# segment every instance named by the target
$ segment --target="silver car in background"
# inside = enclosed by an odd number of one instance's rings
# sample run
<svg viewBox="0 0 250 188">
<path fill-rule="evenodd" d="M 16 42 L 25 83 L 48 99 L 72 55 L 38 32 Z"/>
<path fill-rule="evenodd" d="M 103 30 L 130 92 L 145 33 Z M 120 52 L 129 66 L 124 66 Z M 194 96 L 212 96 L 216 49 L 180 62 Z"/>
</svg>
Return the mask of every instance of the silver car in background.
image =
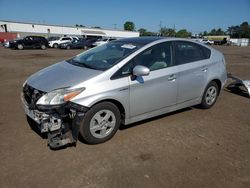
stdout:
<svg viewBox="0 0 250 188">
<path fill-rule="evenodd" d="M 222 53 L 208 46 L 185 39 L 153 37 L 139 37 L 137 38 L 129 38 L 117 40 L 86 51 L 68 60 L 50 66 L 34 74 L 27 79 L 23 85 L 22 98 L 24 109 L 29 119 L 34 120 L 42 133 L 48 133 L 48 143 L 51 148 L 57 148 L 71 144 L 76 144 L 79 133 L 88 144 L 96 144 L 104 142 L 113 137 L 121 124 L 127 125 L 139 121 L 187 107 L 199 104 L 203 108 L 209 108 L 214 105 L 218 96 L 226 81 L 227 77 L 224 57 Z"/>
</svg>

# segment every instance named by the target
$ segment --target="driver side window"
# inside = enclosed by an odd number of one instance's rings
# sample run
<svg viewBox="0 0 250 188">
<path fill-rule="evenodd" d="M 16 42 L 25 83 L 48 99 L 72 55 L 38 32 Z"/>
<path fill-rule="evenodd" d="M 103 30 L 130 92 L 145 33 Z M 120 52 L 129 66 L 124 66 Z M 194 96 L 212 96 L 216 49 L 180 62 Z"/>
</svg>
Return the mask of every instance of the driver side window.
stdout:
<svg viewBox="0 0 250 188">
<path fill-rule="evenodd" d="M 134 66 L 138 65 L 142 65 L 147 67 L 151 70 L 149 71 L 153 71 L 165 68 L 172 66 L 172 51 L 171 42 L 165 42 L 156 45 L 146 50 L 135 57 L 133 59 Z"/>
<path fill-rule="evenodd" d="M 153 71 L 169 67 L 173 65 L 172 62 L 172 43 L 170 42 L 165 42 L 156 45 L 147 49 L 136 56 L 126 64 L 114 74 L 111 78 L 112 79 L 117 79 L 131 75 L 133 68 L 137 65 L 142 65 L 147 67 L 152 71 Z"/>
</svg>

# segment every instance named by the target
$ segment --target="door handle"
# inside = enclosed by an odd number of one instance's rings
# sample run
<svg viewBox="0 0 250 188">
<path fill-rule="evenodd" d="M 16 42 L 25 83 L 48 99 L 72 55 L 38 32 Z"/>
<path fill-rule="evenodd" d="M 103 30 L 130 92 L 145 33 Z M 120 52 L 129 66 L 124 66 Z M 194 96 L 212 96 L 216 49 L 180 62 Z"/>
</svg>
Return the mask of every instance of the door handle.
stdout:
<svg viewBox="0 0 250 188">
<path fill-rule="evenodd" d="M 174 75 L 170 75 L 168 78 L 168 81 L 175 81 L 176 79 L 176 75 L 172 74 Z"/>
<path fill-rule="evenodd" d="M 205 72 L 209 69 L 208 68 L 207 66 L 203 66 L 201 70 L 204 72 Z"/>
</svg>

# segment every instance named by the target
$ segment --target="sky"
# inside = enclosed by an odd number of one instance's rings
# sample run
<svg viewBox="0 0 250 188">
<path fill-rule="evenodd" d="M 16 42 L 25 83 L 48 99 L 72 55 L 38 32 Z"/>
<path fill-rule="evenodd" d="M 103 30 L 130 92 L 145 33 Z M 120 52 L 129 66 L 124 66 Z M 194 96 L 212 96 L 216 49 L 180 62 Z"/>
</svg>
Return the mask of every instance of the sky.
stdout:
<svg viewBox="0 0 250 188">
<path fill-rule="evenodd" d="M 123 24 L 127 21 L 131 21 L 135 23 L 136 29 L 144 28 L 150 31 L 158 32 L 160 25 L 163 27 L 174 28 L 177 30 L 185 28 L 193 33 L 198 33 L 206 30 L 209 31 L 214 28 L 221 28 L 225 31 L 229 26 L 241 24 L 244 20 L 250 22 L 250 0 L 165 0 L 70 0 L 72 1 L 64 0 L 0 0 L 0 20 L 40 23 L 73 26 L 77 24 L 85 25 L 86 27 L 97 26 L 108 29 L 123 29 Z"/>
</svg>

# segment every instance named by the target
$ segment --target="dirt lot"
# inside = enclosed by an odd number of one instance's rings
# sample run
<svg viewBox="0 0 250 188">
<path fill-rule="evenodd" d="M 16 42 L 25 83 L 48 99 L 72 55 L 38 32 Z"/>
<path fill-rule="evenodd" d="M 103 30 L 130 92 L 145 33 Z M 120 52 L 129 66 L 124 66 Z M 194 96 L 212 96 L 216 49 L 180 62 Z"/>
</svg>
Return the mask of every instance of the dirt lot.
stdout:
<svg viewBox="0 0 250 188">
<path fill-rule="evenodd" d="M 42 68 L 79 53 L 79 50 L 62 50 L 50 49 L 45 51 L 39 50 L 29 50 L 19 51 L 7 49 L 0 47 L 0 96 L 1 100 L 0 111 L 0 168 L 0 187 L 85 187 L 89 188 L 102 187 L 113 188 L 130 187 L 219 187 L 232 188 L 239 187 L 250 188 L 250 99 L 243 96 L 223 91 L 215 106 L 209 110 L 203 110 L 195 108 L 188 108 L 181 111 L 135 124 L 123 130 L 119 130 L 113 139 L 106 143 L 99 145 L 87 145 L 78 141 L 78 146 L 56 151 L 52 151 L 46 146 L 47 142 L 30 129 L 20 103 L 20 95 L 22 84 L 29 75 Z M 250 47 L 245 48 L 224 46 L 226 47 L 216 47 L 226 55 L 228 71 L 241 77 L 250 79 Z"/>
</svg>

